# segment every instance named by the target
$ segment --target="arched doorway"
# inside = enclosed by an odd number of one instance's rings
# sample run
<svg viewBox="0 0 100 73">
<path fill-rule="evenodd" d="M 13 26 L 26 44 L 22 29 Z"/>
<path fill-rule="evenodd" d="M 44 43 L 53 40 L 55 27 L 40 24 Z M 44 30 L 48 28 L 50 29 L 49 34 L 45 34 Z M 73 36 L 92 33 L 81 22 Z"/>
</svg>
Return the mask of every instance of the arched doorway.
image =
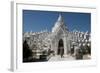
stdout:
<svg viewBox="0 0 100 73">
<path fill-rule="evenodd" d="M 58 47 L 57 54 L 60 55 L 62 53 L 64 53 L 64 47 L 63 40 L 61 38 L 58 43 Z"/>
</svg>

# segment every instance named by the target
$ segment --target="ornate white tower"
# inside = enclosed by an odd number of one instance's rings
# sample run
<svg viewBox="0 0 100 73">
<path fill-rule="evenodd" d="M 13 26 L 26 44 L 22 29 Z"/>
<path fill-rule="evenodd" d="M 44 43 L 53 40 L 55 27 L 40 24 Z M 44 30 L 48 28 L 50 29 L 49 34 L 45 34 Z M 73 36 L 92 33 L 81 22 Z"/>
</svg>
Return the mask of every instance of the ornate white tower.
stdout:
<svg viewBox="0 0 100 73">
<path fill-rule="evenodd" d="M 63 47 L 64 51 L 64 55 L 65 53 L 66 55 L 68 46 L 67 43 L 67 30 L 68 30 L 65 25 L 63 18 L 61 14 L 59 14 L 57 21 L 55 23 L 54 27 L 52 29 L 52 37 L 53 37 L 52 41 L 52 45 L 51 45 L 52 47 L 55 51 L 55 53 L 58 53 L 62 50 L 59 48 Z"/>
<path fill-rule="evenodd" d="M 52 32 L 58 31 L 56 30 L 60 28 L 61 28 L 65 30 L 69 30 L 68 29 L 65 25 L 64 20 L 61 14 L 59 14 L 59 16 L 56 22 L 55 23 L 54 27 L 52 28 Z"/>
</svg>

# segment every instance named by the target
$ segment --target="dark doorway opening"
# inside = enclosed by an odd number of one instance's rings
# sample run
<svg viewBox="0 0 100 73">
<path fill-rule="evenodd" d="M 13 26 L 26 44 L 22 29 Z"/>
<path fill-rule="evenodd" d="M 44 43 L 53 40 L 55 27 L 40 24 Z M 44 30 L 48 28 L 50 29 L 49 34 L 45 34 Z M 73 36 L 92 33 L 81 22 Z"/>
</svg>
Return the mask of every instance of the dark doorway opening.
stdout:
<svg viewBox="0 0 100 73">
<path fill-rule="evenodd" d="M 64 54 L 64 47 L 63 40 L 61 38 L 58 43 L 58 50 L 57 54 L 60 55 L 62 52 L 62 50 Z"/>
</svg>

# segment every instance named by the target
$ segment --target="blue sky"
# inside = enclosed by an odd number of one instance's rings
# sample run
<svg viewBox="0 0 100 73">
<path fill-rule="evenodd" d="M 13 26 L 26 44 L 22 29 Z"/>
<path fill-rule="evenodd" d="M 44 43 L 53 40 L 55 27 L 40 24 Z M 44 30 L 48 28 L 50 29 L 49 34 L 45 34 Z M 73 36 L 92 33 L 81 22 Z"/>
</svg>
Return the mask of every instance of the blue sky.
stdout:
<svg viewBox="0 0 100 73">
<path fill-rule="evenodd" d="M 28 10 L 23 10 L 23 32 L 29 32 L 31 31 L 36 32 L 40 32 L 42 30 L 48 29 L 46 30 L 51 31 L 52 28 L 57 20 L 57 19 L 60 13 L 64 19 L 64 20 L 66 27 L 70 30 L 68 31 L 73 31 L 75 29 L 79 31 L 83 31 L 84 32 L 88 31 L 91 32 L 91 14 L 89 13 L 83 13 L 69 12 L 61 12 L 47 11 L 42 11 Z"/>
</svg>

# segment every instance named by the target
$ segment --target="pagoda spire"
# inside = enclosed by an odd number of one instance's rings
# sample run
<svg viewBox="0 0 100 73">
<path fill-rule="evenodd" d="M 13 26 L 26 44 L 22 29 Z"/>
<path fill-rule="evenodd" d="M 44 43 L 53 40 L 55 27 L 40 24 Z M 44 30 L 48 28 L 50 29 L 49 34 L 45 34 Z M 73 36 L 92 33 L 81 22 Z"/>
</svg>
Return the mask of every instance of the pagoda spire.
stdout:
<svg viewBox="0 0 100 73">
<path fill-rule="evenodd" d="M 56 21 L 54 26 L 52 30 L 53 33 L 55 31 L 59 28 L 63 28 L 67 29 L 65 25 L 64 24 L 64 20 L 60 12 L 57 20 L 58 21 Z"/>
<path fill-rule="evenodd" d="M 61 14 L 60 12 L 57 22 L 63 22 L 63 18 Z"/>
</svg>

